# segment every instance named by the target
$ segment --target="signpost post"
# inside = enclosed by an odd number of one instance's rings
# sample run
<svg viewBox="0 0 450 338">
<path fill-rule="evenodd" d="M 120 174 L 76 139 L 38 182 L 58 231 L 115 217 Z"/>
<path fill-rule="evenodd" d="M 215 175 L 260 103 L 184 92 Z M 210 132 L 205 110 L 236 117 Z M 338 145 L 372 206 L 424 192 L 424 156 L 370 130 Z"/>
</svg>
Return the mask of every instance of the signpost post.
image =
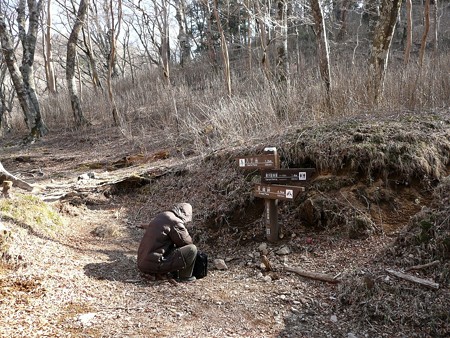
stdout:
<svg viewBox="0 0 450 338">
<path fill-rule="evenodd" d="M 254 195 L 257 197 L 264 198 L 265 208 L 265 221 L 266 237 L 269 241 L 274 242 L 278 240 L 280 230 L 278 222 L 278 200 L 294 200 L 301 192 L 305 191 L 305 187 L 310 179 L 315 169 L 310 168 L 302 169 L 280 169 L 280 160 L 275 147 L 266 147 L 263 155 L 237 158 L 239 167 L 245 169 L 259 169 L 261 172 L 261 183 L 255 184 Z"/>
<path fill-rule="evenodd" d="M 265 200 L 265 215 L 266 213 L 265 222 L 266 236 L 269 241 L 274 242 L 278 240 L 280 230 L 278 220 L 278 199 L 274 199 L 266 197 Z M 273 169 L 280 169 L 280 163 L 279 156 L 275 147 L 268 147 L 264 149 L 264 154 L 271 154 L 275 157 L 275 161 Z"/>
<path fill-rule="evenodd" d="M 261 172 L 261 183 L 257 183 L 253 192 L 256 197 L 264 198 L 265 212 L 265 219 L 266 237 L 270 242 L 274 242 L 278 240 L 280 231 L 280 227 L 278 223 L 278 200 L 292 201 L 297 197 L 299 193 L 306 190 L 305 186 L 308 185 L 312 175 L 315 170 L 311 168 L 302 169 L 298 168 L 280 169 L 280 158 L 275 147 L 266 147 L 263 155 L 242 157 L 237 159 L 240 168 L 247 169 L 259 169 Z M 286 185 L 288 184 L 297 184 L 295 185 Z"/>
</svg>

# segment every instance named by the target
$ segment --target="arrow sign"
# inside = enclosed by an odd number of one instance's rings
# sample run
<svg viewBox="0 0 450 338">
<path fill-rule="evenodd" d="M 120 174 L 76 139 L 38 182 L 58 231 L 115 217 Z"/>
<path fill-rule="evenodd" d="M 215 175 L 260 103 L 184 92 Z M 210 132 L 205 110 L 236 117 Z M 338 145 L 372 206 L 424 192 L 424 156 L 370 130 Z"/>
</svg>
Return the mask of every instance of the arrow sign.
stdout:
<svg viewBox="0 0 450 338">
<path fill-rule="evenodd" d="M 264 154 L 266 155 L 253 156 L 237 158 L 238 163 L 240 168 L 247 169 L 270 168 L 275 168 L 277 164 L 278 163 L 279 163 L 277 156 L 274 154 Z"/>
<path fill-rule="evenodd" d="M 308 185 L 312 174 L 315 172 L 315 168 L 290 168 L 288 169 L 274 169 L 262 170 L 261 175 L 261 181 L 264 183 L 281 183 L 279 184 L 288 183 L 294 183 L 302 185 Z"/>
<path fill-rule="evenodd" d="M 301 191 L 305 191 L 304 187 L 295 186 L 279 185 L 275 185 L 271 184 L 269 185 L 256 183 L 254 190 L 254 196 L 267 199 L 293 200 L 296 198 Z"/>
</svg>

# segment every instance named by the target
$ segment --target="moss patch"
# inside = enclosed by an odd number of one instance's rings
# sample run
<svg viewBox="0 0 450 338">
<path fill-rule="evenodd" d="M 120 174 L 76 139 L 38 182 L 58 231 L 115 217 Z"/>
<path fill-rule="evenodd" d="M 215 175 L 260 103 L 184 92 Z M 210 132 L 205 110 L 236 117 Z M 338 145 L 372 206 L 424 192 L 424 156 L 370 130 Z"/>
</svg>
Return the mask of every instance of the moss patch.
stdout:
<svg viewBox="0 0 450 338">
<path fill-rule="evenodd" d="M 60 227 L 64 224 L 63 219 L 53 207 L 34 196 L 25 194 L 16 193 L 12 199 L 0 199 L 0 210 L 1 218 L 7 219 L 11 222 L 23 227 L 40 233 L 42 232 L 48 234 L 55 232 Z"/>
</svg>

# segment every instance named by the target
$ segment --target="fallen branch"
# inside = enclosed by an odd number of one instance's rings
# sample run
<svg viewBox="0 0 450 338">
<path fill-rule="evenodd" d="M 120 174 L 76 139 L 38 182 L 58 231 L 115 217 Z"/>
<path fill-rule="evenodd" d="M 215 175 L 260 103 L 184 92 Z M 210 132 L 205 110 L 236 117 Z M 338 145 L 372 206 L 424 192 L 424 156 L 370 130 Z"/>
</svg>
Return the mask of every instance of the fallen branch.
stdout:
<svg viewBox="0 0 450 338">
<path fill-rule="evenodd" d="M 385 271 L 399 278 L 415 283 L 434 289 L 439 289 L 439 284 L 431 281 L 403 273 L 389 269 L 386 269 Z"/>
<path fill-rule="evenodd" d="M 438 260 L 436 260 L 425 264 L 413 266 L 406 269 L 405 271 L 418 270 L 427 268 L 433 266 L 437 265 L 441 262 Z"/>
<path fill-rule="evenodd" d="M 262 255 L 261 258 L 262 263 L 265 265 L 266 271 L 273 271 L 272 265 L 271 264 L 266 255 Z"/>
<path fill-rule="evenodd" d="M 5 176 L 7 179 L 8 180 L 12 181 L 14 186 L 28 191 L 32 191 L 34 187 L 28 183 L 22 180 L 8 172 L 3 166 L 0 161 L 0 176 Z"/>
<path fill-rule="evenodd" d="M 340 282 L 340 280 L 336 278 L 326 274 L 304 271 L 298 268 L 294 267 L 284 266 L 284 271 L 294 272 L 299 275 L 305 277 L 330 283 L 334 283 L 335 284 Z"/>
</svg>

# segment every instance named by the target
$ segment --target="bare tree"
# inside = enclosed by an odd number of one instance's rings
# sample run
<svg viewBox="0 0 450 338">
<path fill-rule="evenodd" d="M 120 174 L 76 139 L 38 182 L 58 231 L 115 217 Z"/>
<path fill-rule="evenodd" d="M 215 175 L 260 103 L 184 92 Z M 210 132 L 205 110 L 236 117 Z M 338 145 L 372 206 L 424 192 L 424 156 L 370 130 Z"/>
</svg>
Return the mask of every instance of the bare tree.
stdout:
<svg viewBox="0 0 450 338">
<path fill-rule="evenodd" d="M 224 77 L 227 93 L 230 97 L 232 93 L 231 80 L 231 76 L 229 56 L 227 42 L 225 38 L 225 34 L 220 20 L 218 4 L 218 0 L 214 0 L 214 4 L 213 13 L 216 20 L 217 26 L 219 31 L 221 44 L 222 55 L 224 70 Z"/>
<path fill-rule="evenodd" d="M 39 25 L 39 17 L 42 7 L 42 0 L 38 2 L 32 0 L 28 0 L 28 31 L 26 31 L 26 11 L 25 0 L 20 0 L 17 10 L 18 18 L 19 35 L 22 45 L 22 63 L 20 69 L 17 63 L 13 43 L 4 18 L 4 11 L 0 12 L 0 36 L 3 55 L 16 91 L 18 99 L 24 114 L 25 121 L 30 131 L 30 135 L 29 142 L 48 133 L 48 130 L 41 115 L 38 97 L 35 88 L 33 65 L 37 38 L 37 32 Z"/>
<path fill-rule="evenodd" d="M 287 1 L 283 0 L 277 0 L 277 15 L 276 38 L 277 61 L 276 64 L 276 77 L 279 83 L 284 83 L 288 84 L 288 71 L 289 67 L 288 56 L 287 16 Z"/>
<path fill-rule="evenodd" d="M 82 109 L 81 102 L 76 84 L 75 73 L 77 54 L 77 48 L 78 36 L 82 26 L 84 24 L 89 4 L 89 0 L 80 0 L 79 7 L 75 22 L 70 35 L 67 46 L 66 69 L 66 77 L 71 104 L 76 126 L 80 126 L 88 124 L 88 122 L 84 116 Z"/>
<path fill-rule="evenodd" d="M 430 27 L 430 0 L 426 0 L 425 2 L 424 11 L 424 28 L 422 36 L 420 49 L 419 52 L 419 65 L 422 66 L 426 47 L 428 34 Z"/>
<path fill-rule="evenodd" d="M 186 8 L 184 0 L 174 0 L 176 13 L 175 17 L 178 23 L 179 31 L 178 37 L 178 41 L 180 45 L 181 54 L 180 61 L 181 66 L 183 66 L 191 61 L 191 48 L 190 35 L 186 20 L 185 13 Z"/>
<path fill-rule="evenodd" d="M 321 5 L 319 0 L 311 0 L 311 9 L 313 14 L 315 25 L 314 24 L 316 37 L 319 62 L 319 68 L 322 80 L 324 82 L 327 93 L 327 104 L 331 109 L 331 79 L 330 70 L 329 53 L 328 42 L 326 32 L 325 22 L 323 17 Z"/>
<path fill-rule="evenodd" d="M 44 40 L 44 47 L 45 45 L 43 56 L 44 54 L 44 61 L 45 71 L 47 83 L 47 87 L 48 91 L 52 94 L 56 93 L 56 79 L 55 75 L 53 59 L 52 42 L 51 36 L 52 22 L 52 0 L 47 0 L 47 16 L 46 25 L 43 36 Z"/>
<path fill-rule="evenodd" d="M 439 52 L 438 51 L 438 29 L 439 25 L 438 14 L 438 0 L 434 0 L 432 1 L 433 7 L 433 48 L 435 53 Z"/>
<path fill-rule="evenodd" d="M 89 62 L 90 70 L 90 75 L 93 85 L 95 92 L 99 88 L 103 91 L 103 87 L 100 78 L 97 65 L 97 61 L 92 45 L 91 31 L 89 28 L 89 5 L 88 7 L 86 17 L 86 25 L 82 25 L 83 42 L 84 46 L 83 50 L 88 58 Z M 85 29 L 86 26 L 89 29 Z"/>
<path fill-rule="evenodd" d="M 119 127 L 120 123 L 117 108 L 114 97 L 112 87 L 112 76 L 114 67 L 116 64 L 116 50 L 117 40 L 120 33 L 121 22 L 122 18 L 122 4 L 121 0 L 118 0 L 117 27 L 116 23 L 113 4 L 113 0 L 110 0 L 110 17 L 111 23 L 110 40 L 110 52 L 107 77 L 108 95 L 113 117 L 114 124 Z"/>
<path fill-rule="evenodd" d="M 265 20 L 265 12 L 262 11 L 260 5 L 259 0 L 255 0 L 255 9 L 256 15 L 258 19 L 257 21 L 259 24 L 259 33 L 261 49 L 262 49 L 261 65 L 266 76 L 268 80 L 271 78 L 270 63 L 270 57 L 268 52 L 268 48 L 270 41 L 267 36 Z"/>
<path fill-rule="evenodd" d="M 337 40 L 343 40 L 344 38 L 347 34 L 347 19 L 350 0 L 342 0 L 340 4 L 336 6 L 340 9 L 337 10 L 337 18 L 340 26 L 339 29 L 337 36 Z"/>
<path fill-rule="evenodd" d="M 159 12 L 156 16 L 157 20 L 159 24 L 159 29 L 161 36 L 161 44 L 160 42 L 161 47 L 160 54 L 161 62 L 163 69 L 163 73 L 166 84 L 170 85 L 170 66 L 169 62 L 170 58 L 169 23 L 168 10 L 168 1 L 162 0 L 160 7 L 155 4 L 155 8 L 158 8 Z"/>
<path fill-rule="evenodd" d="M 388 60 L 392 38 L 395 28 L 401 4 L 401 0 L 382 0 L 379 19 L 376 23 L 373 34 L 373 38 L 370 57 L 369 58 L 368 90 L 373 104 L 377 104 L 383 92 L 384 81 Z"/>
<path fill-rule="evenodd" d="M 410 53 L 411 53 L 412 41 L 412 0 L 406 0 L 406 6 L 407 26 L 407 36 L 405 49 L 404 54 L 404 63 L 407 64 L 409 63 Z"/>
<path fill-rule="evenodd" d="M 156 26 L 155 19 L 151 16 L 146 8 L 142 7 L 142 5 L 139 1 L 137 4 L 130 2 L 129 5 L 134 15 L 135 20 L 130 22 L 130 26 L 132 27 L 144 50 L 145 59 L 151 63 L 149 64 L 158 65 L 158 67 L 160 62 L 159 57 L 159 50 L 162 48 L 156 38 Z"/>
<path fill-rule="evenodd" d="M 12 128 L 10 122 L 10 113 L 12 109 L 14 96 L 13 90 L 9 95 L 9 99 L 7 96 L 7 92 L 5 82 L 6 84 L 7 67 L 5 63 L 4 64 L 0 53 L 0 61 L 1 59 L 0 66 L 0 135 L 2 135 L 3 130 L 10 131 Z"/>
</svg>

